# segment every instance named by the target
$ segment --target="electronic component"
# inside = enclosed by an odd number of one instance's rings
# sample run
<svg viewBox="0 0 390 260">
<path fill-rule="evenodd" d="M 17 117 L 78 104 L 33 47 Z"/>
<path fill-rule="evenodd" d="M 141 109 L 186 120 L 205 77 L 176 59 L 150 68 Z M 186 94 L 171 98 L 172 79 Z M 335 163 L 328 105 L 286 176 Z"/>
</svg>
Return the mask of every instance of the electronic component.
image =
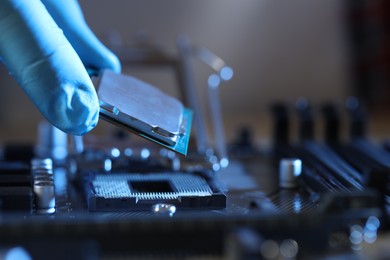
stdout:
<svg viewBox="0 0 390 260">
<path fill-rule="evenodd" d="M 132 77 L 118 74 L 108 70 L 103 70 L 99 77 L 94 79 L 94 83 L 96 88 L 100 104 L 100 114 L 101 118 L 139 134 L 139 135 L 164 146 L 179 153 L 186 155 L 187 151 L 192 120 L 192 112 L 183 106 L 181 102 L 156 88 L 146 83 Z"/>
<path fill-rule="evenodd" d="M 0 211 L 15 211 L 32 212 L 32 207 L 33 196 L 31 186 L 31 173 L 28 164 L 20 162 L 0 162 Z"/>
<path fill-rule="evenodd" d="M 150 210 L 153 205 L 157 203 L 170 203 L 178 208 L 193 209 L 217 209 L 226 207 L 226 196 L 218 189 L 208 182 L 202 177 L 194 174 L 186 173 L 159 173 L 139 174 L 118 173 L 114 174 L 91 174 L 87 186 L 87 198 L 89 209 L 93 211 L 127 211 L 143 209 Z"/>
<path fill-rule="evenodd" d="M 36 209 L 37 213 L 44 214 L 50 214 L 55 212 L 55 202 L 54 183 L 51 181 L 37 181 L 39 182 L 34 182 L 33 188 L 35 196 L 35 201 Z"/>
<path fill-rule="evenodd" d="M 282 188 L 294 188 L 298 186 L 298 179 L 301 174 L 302 170 L 302 161 L 299 159 L 289 159 L 285 158 L 287 159 L 282 159 L 279 164 L 279 186 Z"/>
<path fill-rule="evenodd" d="M 4 187 L 0 186 L 0 211 L 32 211 L 32 200 L 33 196 L 31 187 L 23 186 L 8 186 Z"/>
<path fill-rule="evenodd" d="M 183 259 L 183 252 L 191 252 L 187 258 L 215 256 L 215 258 L 275 258 L 324 259 L 329 255 L 355 256 L 354 246 L 374 245 L 383 238 L 376 234 L 386 234 L 389 229 L 388 200 L 389 152 L 363 136 L 351 138 L 346 142 L 340 138 L 340 129 L 330 128 L 338 115 L 334 113 L 335 107 L 327 107 L 324 115 L 325 121 L 324 142 L 318 141 L 314 126 L 317 121 L 315 110 L 311 111 L 302 100 L 303 108 L 299 113 L 301 121 L 297 125 L 301 138 L 294 142 L 290 136 L 288 107 L 283 105 L 274 109 L 275 123 L 273 153 L 258 152 L 246 130 L 235 144 L 238 148 L 231 164 L 217 173 L 207 169 L 208 165 L 192 154 L 173 170 L 169 160 L 173 152 L 151 148 L 135 147 L 115 143 L 116 139 L 106 144 L 89 144 L 84 151 L 68 156 L 69 164 L 58 164 L 57 160 L 34 158 L 30 165 L 20 162 L 0 162 L 0 222 L 1 243 L 8 247 L 10 242 L 22 246 L 35 258 L 69 256 L 68 252 L 62 254 L 62 248 L 71 249 L 72 258 L 109 258 L 117 254 L 127 258 L 148 258 L 151 254 L 169 259 Z M 78 171 L 72 172 L 71 163 L 75 163 Z"/>
</svg>

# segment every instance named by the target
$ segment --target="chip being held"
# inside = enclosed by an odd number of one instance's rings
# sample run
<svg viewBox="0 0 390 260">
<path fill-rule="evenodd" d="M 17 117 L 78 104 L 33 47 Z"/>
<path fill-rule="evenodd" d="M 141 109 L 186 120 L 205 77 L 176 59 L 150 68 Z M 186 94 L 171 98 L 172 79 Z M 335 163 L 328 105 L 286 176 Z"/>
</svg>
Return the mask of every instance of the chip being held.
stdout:
<svg viewBox="0 0 390 260">
<path fill-rule="evenodd" d="M 109 122 L 122 127 L 163 146 L 184 155 L 187 154 L 192 119 L 192 111 L 184 106 L 180 101 L 164 93 L 155 87 L 133 77 L 123 75 L 107 70 L 103 70 L 98 77 L 92 78 L 98 95 L 100 107 L 100 117 Z"/>
</svg>

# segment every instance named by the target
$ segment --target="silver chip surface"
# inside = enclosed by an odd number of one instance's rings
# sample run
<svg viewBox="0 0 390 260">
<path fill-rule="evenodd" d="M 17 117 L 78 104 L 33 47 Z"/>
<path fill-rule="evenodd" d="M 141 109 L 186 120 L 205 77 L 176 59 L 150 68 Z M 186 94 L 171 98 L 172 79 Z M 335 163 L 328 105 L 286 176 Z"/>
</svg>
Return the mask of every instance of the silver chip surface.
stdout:
<svg viewBox="0 0 390 260">
<path fill-rule="evenodd" d="M 113 120 L 149 135 L 171 145 L 176 143 L 181 127 L 184 107 L 180 101 L 164 93 L 160 90 L 153 86 L 130 76 L 121 75 L 108 70 L 104 70 L 95 84 L 101 108 L 101 113 Z"/>
</svg>

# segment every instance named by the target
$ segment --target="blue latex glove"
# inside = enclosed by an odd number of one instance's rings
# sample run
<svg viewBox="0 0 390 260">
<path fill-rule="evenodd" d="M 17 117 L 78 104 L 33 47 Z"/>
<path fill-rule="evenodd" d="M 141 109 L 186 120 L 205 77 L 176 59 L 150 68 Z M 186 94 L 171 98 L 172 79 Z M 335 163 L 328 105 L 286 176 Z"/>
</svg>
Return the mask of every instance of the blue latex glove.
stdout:
<svg viewBox="0 0 390 260">
<path fill-rule="evenodd" d="M 97 96 L 91 81 L 84 66 L 88 66 L 98 69 L 111 69 L 120 73 L 120 63 L 117 57 L 105 47 L 101 43 L 87 26 L 79 6 L 75 0 L 0 0 L 0 56 L 10 72 L 47 120 L 57 127 L 65 132 L 78 135 L 84 134 L 92 129 L 97 124 L 99 108 Z"/>
</svg>

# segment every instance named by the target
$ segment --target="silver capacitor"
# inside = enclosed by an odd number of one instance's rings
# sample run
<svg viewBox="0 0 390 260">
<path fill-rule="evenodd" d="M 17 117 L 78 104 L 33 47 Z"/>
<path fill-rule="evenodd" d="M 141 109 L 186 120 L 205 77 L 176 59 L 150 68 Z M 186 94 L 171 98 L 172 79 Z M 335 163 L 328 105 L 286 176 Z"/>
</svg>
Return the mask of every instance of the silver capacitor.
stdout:
<svg viewBox="0 0 390 260">
<path fill-rule="evenodd" d="M 294 158 L 284 158 L 286 159 L 281 159 L 279 165 L 279 186 L 282 188 L 294 188 L 298 186 L 298 178 L 301 174 L 302 170 L 302 162 L 300 159 Z"/>
<path fill-rule="evenodd" d="M 33 158 L 31 161 L 31 168 L 33 171 L 44 170 L 49 170 L 49 171 L 53 170 L 53 162 L 51 158 Z"/>
<path fill-rule="evenodd" d="M 51 181 L 43 181 L 39 182 L 34 182 L 33 189 L 34 189 L 35 199 L 36 212 L 40 214 L 51 214 L 55 212 L 55 194 L 54 183 Z"/>
<path fill-rule="evenodd" d="M 53 174 L 52 170 L 33 170 L 32 173 L 34 178 L 37 177 L 51 177 L 53 180 Z"/>
<path fill-rule="evenodd" d="M 54 183 L 54 179 L 53 179 L 52 175 L 46 174 L 48 175 L 43 175 L 35 176 L 33 180 L 34 180 L 34 184 L 42 182 L 50 182 Z"/>
</svg>

